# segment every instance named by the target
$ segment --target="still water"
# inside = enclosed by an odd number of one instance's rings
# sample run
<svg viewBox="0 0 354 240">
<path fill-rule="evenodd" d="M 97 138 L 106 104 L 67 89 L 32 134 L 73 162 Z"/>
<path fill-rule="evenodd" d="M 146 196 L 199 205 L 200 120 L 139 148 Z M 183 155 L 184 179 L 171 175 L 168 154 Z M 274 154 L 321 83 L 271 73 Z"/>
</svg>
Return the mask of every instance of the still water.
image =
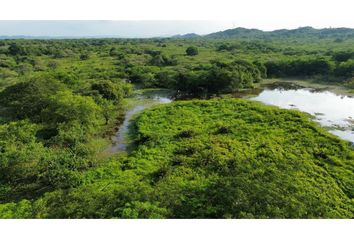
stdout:
<svg viewBox="0 0 354 240">
<path fill-rule="evenodd" d="M 151 107 L 155 105 L 160 104 L 170 103 L 172 100 L 169 93 L 165 91 L 157 90 L 152 90 L 150 91 L 146 91 L 142 93 L 136 93 L 132 98 L 137 100 L 133 107 L 128 110 L 125 115 L 124 121 L 119 127 L 118 131 L 116 133 L 112 138 L 112 145 L 105 151 L 108 153 L 113 153 L 117 152 L 126 151 L 129 144 L 129 140 L 127 136 L 129 129 L 129 125 L 131 120 L 135 115 L 143 110 Z"/>
<path fill-rule="evenodd" d="M 343 139 L 354 143 L 354 98 L 349 96 L 339 95 L 329 91 L 323 90 L 318 90 L 307 88 L 292 84 L 279 82 L 275 85 L 268 85 L 261 89 L 255 89 L 250 92 L 237 94 L 233 97 L 244 97 L 253 100 L 287 109 L 296 109 L 310 114 L 314 116 L 314 120 L 318 122 L 324 127 L 328 128 L 329 132 Z M 110 154 L 117 152 L 126 151 L 129 144 L 129 140 L 127 136 L 131 119 L 143 110 L 151 107 L 157 104 L 163 104 L 173 102 L 172 93 L 161 90 L 150 90 L 152 91 L 138 92 L 132 97 L 136 103 L 127 111 L 123 122 L 116 133 L 112 138 L 112 145 L 105 151 Z"/>
<path fill-rule="evenodd" d="M 329 91 L 320 91 L 308 88 L 301 88 L 289 89 L 282 87 L 269 88 L 265 87 L 265 89 L 259 93 L 259 95 L 250 99 L 258 101 L 266 104 L 278 106 L 287 109 L 297 109 L 301 111 L 306 112 L 314 116 L 314 120 L 318 122 L 323 126 L 328 128 L 331 133 L 336 135 L 343 139 L 348 140 L 354 143 L 354 98 L 342 95 L 338 95 Z"/>
</svg>

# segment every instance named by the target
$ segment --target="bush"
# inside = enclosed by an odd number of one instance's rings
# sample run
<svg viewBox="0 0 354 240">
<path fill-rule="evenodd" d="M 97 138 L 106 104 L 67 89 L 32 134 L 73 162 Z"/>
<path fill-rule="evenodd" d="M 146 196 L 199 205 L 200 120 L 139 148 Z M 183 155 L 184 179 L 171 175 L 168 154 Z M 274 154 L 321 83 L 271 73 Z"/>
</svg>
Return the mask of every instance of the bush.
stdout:
<svg viewBox="0 0 354 240">
<path fill-rule="evenodd" d="M 347 51 L 345 52 L 337 52 L 332 55 L 333 59 L 338 62 L 344 62 L 352 58 L 354 58 L 354 52 Z"/>
<path fill-rule="evenodd" d="M 302 76 L 312 76 L 320 74 L 321 75 L 328 75 L 332 73 L 334 68 L 334 64 L 326 59 L 320 58 L 316 58 L 314 59 L 307 59 L 303 60 L 299 59 L 290 61 L 269 61 L 265 63 L 267 70 L 267 76 L 274 77 L 281 77 Z"/>
<path fill-rule="evenodd" d="M 121 89 L 110 81 L 100 81 L 102 82 L 95 83 L 91 85 L 91 89 L 98 92 L 103 98 L 110 100 L 119 100 L 123 98 L 123 93 L 122 89 Z"/>
<path fill-rule="evenodd" d="M 89 59 L 89 55 L 86 53 L 84 53 L 80 55 L 80 60 L 85 60 Z"/>
<path fill-rule="evenodd" d="M 153 56 L 151 60 L 150 59 L 150 64 L 156 66 L 168 66 L 177 65 L 177 59 L 168 57 L 164 55 L 159 54 L 154 56 Z"/>
<path fill-rule="evenodd" d="M 9 54 L 14 56 L 18 55 L 22 55 L 21 56 L 27 55 L 28 52 L 27 51 L 23 46 L 17 43 L 11 43 L 8 49 Z"/>
<path fill-rule="evenodd" d="M 199 52 L 197 47 L 193 46 L 189 47 L 186 49 L 186 54 L 189 56 L 193 56 L 198 55 Z"/>
<path fill-rule="evenodd" d="M 203 67 L 201 70 L 193 71 L 181 71 L 177 77 L 176 88 L 179 91 L 191 94 L 197 96 L 202 96 L 216 93 L 231 92 L 245 88 L 252 88 L 254 83 L 261 81 L 261 74 L 258 67 L 246 61 L 236 61 L 229 63 L 217 61 L 213 61 L 211 65 Z"/>
<path fill-rule="evenodd" d="M 0 204 L 0 217 L 3 219 L 20 219 L 33 218 L 33 211 L 32 206 L 30 201 L 27 200 L 23 200 L 17 203 L 12 202 L 10 203 Z"/>
<path fill-rule="evenodd" d="M 346 62 L 343 62 L 337 65 L 334 71 L 334 73 L 336 76 L 340 76 L 348 78 L 354 77 L 354 60 L 350 60 Z"/>
<path fill-rule="evenodd" d="M 8 115 L 15 119 L 20 119 L 29 118 L 38 121 L 38 116 L 45 108 L 49 106 L 51 102 L 50 98 L 58 92 L 66 87 L 56 80 L 50 79 L 34 79 L 26 82 L 21 82 L 14 85 L 8 87 L 0 93 L 0 105 L 6 108 Z"/>
</svg>

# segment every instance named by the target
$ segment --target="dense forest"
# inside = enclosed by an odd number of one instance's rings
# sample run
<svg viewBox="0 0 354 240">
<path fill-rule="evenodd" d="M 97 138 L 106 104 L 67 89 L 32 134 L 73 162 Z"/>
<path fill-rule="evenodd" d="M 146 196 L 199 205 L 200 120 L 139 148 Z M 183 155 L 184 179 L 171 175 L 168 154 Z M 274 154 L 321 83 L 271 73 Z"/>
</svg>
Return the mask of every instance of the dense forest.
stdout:
<svg viewBox="0 0 354 240">
<path fill-rule="evenodd" d="M 255 87 L 266 78 L 301 78 L 310 81 L 343 86 L 354 92 L 354 37 L 352 29 L 322 29 L 304 28 L 290 31 L 262 32 L 256 30 L 236 29 L 204 36 L 191 35 L 149 39 L 8 39 L 0 40 L 0 218 L 354 218 L 354 150 L 350 144 L 330 134 L 309 119 L 308 115 L 292 110 L 284 110 L 241 99 L 223 99 L 224 94 Z M 126 99 L 137 88 L 166 88 L 176 93 L 177 102 L 147 110 L 137 116 L 131 124 L 130 134 L 134 142 L 128 151 L 106 156 L 104 151 L 110 143 L 110 137 L 122 121 L 126 107 Z M 198 98 L 210 100 L 181 100 L 187 98 Z"/>
</svg>

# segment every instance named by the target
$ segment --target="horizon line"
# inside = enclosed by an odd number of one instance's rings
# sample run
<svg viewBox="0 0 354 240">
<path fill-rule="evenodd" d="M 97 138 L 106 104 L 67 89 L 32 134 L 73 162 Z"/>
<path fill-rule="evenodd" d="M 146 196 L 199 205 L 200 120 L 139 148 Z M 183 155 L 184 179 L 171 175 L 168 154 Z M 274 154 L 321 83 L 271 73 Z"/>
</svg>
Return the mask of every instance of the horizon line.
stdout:
<svg viewBox="0 0 354 240">
<path fill-rule="evenodd" d="M 306 26 L 301 26 L 294 28 L 280 28 L 272 30 L 264 30 L 260 28 L 256 28 L 240 27 L 226 28 L 222 30 L 218 31 L 214 31 L 204 34 L 200 34 L 193 32 L 180 33 L 172 34 L 165 34 L 145 37 L 141 36 L 127 36 L 112 34 L 101 34 L 93 35 L 89 34 L 85 35 L 48 35 L 26 34 L 15 34 L 11 35 L 7 34 L 0 34 L 0 40 L 23 39 L 43 40 L 47 40 L 54 39 L 52 40 L 67 39 L 67 40 L 74 39 L 143 39 L 166 38 L 170 38 L 192 34 L 199 35 L 197 36 L 203 37 L 211 34 L 216 33 L 222 32 L 230 30 L 239 29 L 256 30 L 261 31 L 267 33 L 284 30 L 289 31 L 305 28 L 311 28 L 315 30 L 334 29 L 347 29 L 354 30 L 354 28 L 350 27 L 340 26 L 342 27 L 321 27 L 319 28 L 308 25 Z M 28 20 L 31 21 L 50 21 L 71 21 L 75 22 L 82 21 L 97 21 L 95 20 Z M 174 21 L 176 20 L 153 20 L 156 22 L 165 22 Z M 22 20 L 0 20 L 0 23 L 6 21 L 24 21 Z M 137 20 L 129 20 L 123 21 L 126 22 L 137 22 Z M 148 22 L 152 20 L 141 20 L 141 22 Z M 196 20 L 201 22 L 204 21 L 209 21 L 207 20 Z M 109 21 L 116 21 L 114 20 L 106 20 Z M 187 20 L 179 20 L 182 21 L 189 21 Z M 96 20 L 99 21 L 104 21 L 102 20 Z"/>
</svg>

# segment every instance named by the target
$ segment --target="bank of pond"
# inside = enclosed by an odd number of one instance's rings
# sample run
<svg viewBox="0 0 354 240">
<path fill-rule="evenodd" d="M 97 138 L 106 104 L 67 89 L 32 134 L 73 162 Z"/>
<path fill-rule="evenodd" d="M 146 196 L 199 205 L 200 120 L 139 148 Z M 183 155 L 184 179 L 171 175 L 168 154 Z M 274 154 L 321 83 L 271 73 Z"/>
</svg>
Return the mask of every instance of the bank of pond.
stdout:
<svg viewBox="0 0 354 240">
<path fill-rule="evenodd" d="M 354 98 L 349 92 L 344 89 L 340 92 L 334 85 L 312 84 L 299 80 L 297 81 L 276 79 L 266 81 L 261 85 L 256 88 L 244 90 L 225 95 L 215 96 L 207 96 L 206 99 L 243 98 L 260 102 L 269 105 L 277 106 L 284 109 L 292 109 L 307 113 L 311 115 L 313 120 L 333 134 L 354 144 Z M 173 91 L 165 89 L 140 89 L 130 96 L 131 106 L 129 106 L 123 122 L 119 127 L 117 132 L 112 138 L 113 144 L 107 151 L 112 153 L 126 150 L 129 144 L 129 125 L 133 118 L 143 110 L 150 108 L 158 104 L 165 104 L 177 100 L 181 101 L 198 98 L 196 96 L 190 95 L 182 95 Z"/>
</svg>

